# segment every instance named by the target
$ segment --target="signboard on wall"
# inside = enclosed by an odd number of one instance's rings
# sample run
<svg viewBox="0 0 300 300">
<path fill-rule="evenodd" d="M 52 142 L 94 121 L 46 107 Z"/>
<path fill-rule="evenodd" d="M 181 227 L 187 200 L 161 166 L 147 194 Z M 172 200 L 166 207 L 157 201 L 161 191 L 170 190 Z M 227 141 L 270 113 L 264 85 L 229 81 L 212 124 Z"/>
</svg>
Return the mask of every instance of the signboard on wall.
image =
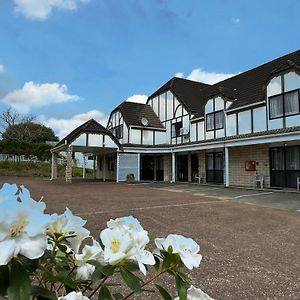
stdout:
<svg viewBox="0 0 300 300">
<path fill-rule="evenodd" d="M 245 171 L 256 171 L 256 161 L 246 161 L 245 164 Z"/>
</svg>

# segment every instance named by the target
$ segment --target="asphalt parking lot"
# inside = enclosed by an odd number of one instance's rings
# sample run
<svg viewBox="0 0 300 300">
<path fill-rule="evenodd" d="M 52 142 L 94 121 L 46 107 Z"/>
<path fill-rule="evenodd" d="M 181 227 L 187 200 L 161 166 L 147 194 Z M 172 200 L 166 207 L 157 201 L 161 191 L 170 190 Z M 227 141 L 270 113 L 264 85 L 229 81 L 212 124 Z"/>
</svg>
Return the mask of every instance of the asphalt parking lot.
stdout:
<svg viewBox="0 0 300 300">
<path fill-rule="evenodd" d="M 62 180 L 52 181 L 42 178 L 0 177 L 0 185 L 5 182 L 23 184 L 30 189 L 34 198 L 39 199 L 44 196 L 48 213 L 56 212 L 61 213 L 68 207 L 76 214 L 87 220 L 87 229 L 97 238 L 109 219 L 128 215 L 132 215 L 139 219 L 143 227 L 148 230 L 152 242 L 149 245 L 149 251 L 154 249 L 153 238 L 164 237 L 170 233 L 180 234 L 193 238 L 200 246 L 203 259 L 198 269 L 192 270 L 190 276 L 192 284 L 201 288 L 213 298 L 222 300 L 269 299 L 299 299 L 300 291 L 300 214 L 293 209 L 281 209 L 244 203 L 248 201 L 257 201 L 261 203 L 270 201 L 290 203 L 286 198 L 291 197 L 291 203 L 298 200 L 299 194 L 289 194 L 279 193 L 253 195 L 261 191 L 226 189 L 219 186 L 213 187 L 190 184 L 132 184 L 83 180 L 76 180 L 71 184 L 67 184 Z M 174 282 L 163 278 L 157 282 L 174 292 Z M 156 300 L 161 299 L 153 294 L 146 294 L 135 298 L 141 300 Z"/>
<path fill-rule="evenodd" d="M 210 197 L 217 199 L 224 200 L 231 200 L 249 204 L 287 210 L 300 212 L 300 193 L 296 192 L 296 190 L 289 191 L 265 190 L 252 189 L 236 188 L 225 188 L 222 186 L 205 185 L 193 184 L 183 184 L 175 183 L 177 184 L 161 183 L 152 183 L 149 184 L 152 188 L 166 191 L 175 192 L 179 192 L 190 193 L 195 196 Z"/>
</svg>

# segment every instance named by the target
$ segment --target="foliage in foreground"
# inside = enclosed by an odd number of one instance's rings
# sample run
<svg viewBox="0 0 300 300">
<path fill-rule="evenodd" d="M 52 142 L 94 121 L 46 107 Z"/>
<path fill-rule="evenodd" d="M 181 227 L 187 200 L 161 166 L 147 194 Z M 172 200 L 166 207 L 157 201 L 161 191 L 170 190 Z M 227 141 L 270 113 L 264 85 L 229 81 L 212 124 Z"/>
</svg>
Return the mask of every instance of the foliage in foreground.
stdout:
<svg viewBox="0 0 300 300">
<path fill-rule="evenodd" d="M 4 184 L 0 192 L 0 295 L 16 300 L 39 299 L 72 299 L 85 300 L 95 298 L 106 300 L 130 299 L 134 294 L 149 293 L 150 299 L 154 292 L 159 293 L 163 299 L 168 300 L 172 299 L 173 291 L 169 292 L 155 281 L 161 276 L 166 275 L 174 279 L 177 295 L 176 300 L 193 299 L 211 299 L 207 294 L 191 285 L 187 274 L 183 271 L 185 266 L 189 271 L 199 266 L 202 258 L 199 245 L 193 240 L 179 235 L 170 234 L 165 238 L 155 238 L 156 249 L 152 253 L 145 249 L 149 242 L 148 232 L 144 230 L 138 220 L 131 216 L 119 218 L 107 222 L 107 228 L 102 230 L 97 240 L 90 236 L 90 232 L 84 227 L 86 221 L 75 215 L 68 209 L 61 215 L 54 214 L 50 215 L 44 213 L 46 206 L 43 201 L 36 201 L 31 198 L 28 190 L 22 186 L 18 188 L 15 184 Z M 150 272 L 151 276 L 147 277 Z"/>
</svg>

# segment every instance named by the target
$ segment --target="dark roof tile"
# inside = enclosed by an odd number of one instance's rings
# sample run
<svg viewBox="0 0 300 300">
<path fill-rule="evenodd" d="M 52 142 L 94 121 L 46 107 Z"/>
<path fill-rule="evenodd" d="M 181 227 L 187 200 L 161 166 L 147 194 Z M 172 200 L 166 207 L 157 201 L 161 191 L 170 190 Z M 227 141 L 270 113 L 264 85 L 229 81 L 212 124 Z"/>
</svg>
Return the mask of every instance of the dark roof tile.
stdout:
<svg viewBox="0 0 300 300">
<path fill-rule="evenodd" d="M 149 105 L 132 102 L 124 101 L 124 102 L 120 104 L 117 108 L 114 109 L 114 111 L 119 110 L 121 113 L 123 117 L 125 122 L 130 126 L 141 126 L 147 128 L 155 128 L 164 129 L 164 128 L 160 120 L 153 110 Z M 142 118 L 146 118 L 148 121 L 148 125 L 144 126 L 141 122 Z"/>
</svg>

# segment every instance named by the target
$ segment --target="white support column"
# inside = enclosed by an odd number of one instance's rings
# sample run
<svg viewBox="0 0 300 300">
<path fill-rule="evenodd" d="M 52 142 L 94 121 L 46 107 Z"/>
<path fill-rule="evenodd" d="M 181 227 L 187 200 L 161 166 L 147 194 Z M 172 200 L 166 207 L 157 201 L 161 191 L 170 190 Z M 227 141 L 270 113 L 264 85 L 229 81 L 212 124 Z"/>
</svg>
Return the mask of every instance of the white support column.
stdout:
<svg viewBox="0 0 300 300">
<path fill-rule="evenodd" d="M 65 179 L 66 183 L 72 183 L 72 165 L 73 163 L 72 158 L 73 152 L 72 154 L 72 150 L 73 149 L 69 148 L 67 150 L 67 162 L 65 174 Z"/>
<path fill-rule="evenodd" d="M 106 179 L 106 156 L 104 153 L 103 160 L 103 164 L 102 168 L 103 172 L 103 180 L 105 183 Z"/>
<path fill-rule="evenodd" d="M 228 183 L 230 182 L 229 179 L 229 151 L 228 147 L 225 147 L 225 186 L 228 187 L 229 187 L 230 184 Z"/>
<path fill-rule="evenodd" d="M 140 172 L 141 168 L 140 161 L 140 153 L 136 154 L 138 155 L 137 164 L 138 165 L 137 172 L 137 180 L 139 183 L 140 179 Z"/>
<path fill-rule="evenodd" d="M 170 182 L 175 183 L 176 179 L 176 156 L 174 152 L 172 152 L 172 181 Z"/>
<path fill-rule="evenodd" d="M 83 152 L 83 168 L 82 173 L 84 180 L 86 177 L 86 156 Z"/>
<path fill-rule="evenodd" d="M 116 169 L 116 182 L 119 183 L 119 168 L 120 164 L 119 159 L 119 152 L 117 152 L 117 156 Z"/>
<path fill-rule="evenodd" d="M 58 154 L 56 153 L 52 153 L 52 157 L 51 172 L 51 178 L 50 180 L 58 179 L 57 178 L 57 162 Z"/>
</svg>

